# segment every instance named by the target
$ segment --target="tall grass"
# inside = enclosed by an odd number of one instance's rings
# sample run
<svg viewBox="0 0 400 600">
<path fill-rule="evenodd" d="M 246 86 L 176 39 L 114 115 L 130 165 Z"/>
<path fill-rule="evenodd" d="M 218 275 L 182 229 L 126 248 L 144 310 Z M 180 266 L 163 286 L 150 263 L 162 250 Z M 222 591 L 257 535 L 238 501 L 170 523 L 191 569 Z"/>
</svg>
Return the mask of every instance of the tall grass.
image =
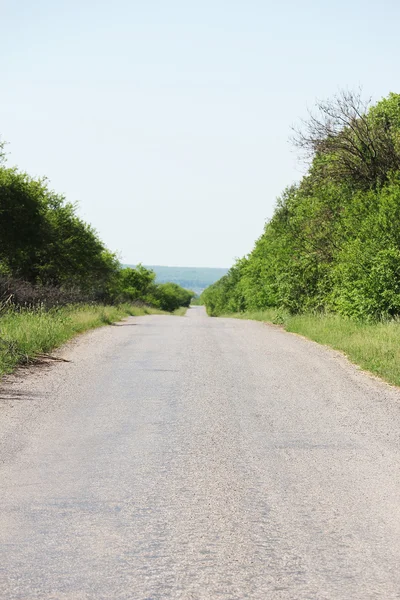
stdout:
<svg viewBox="0 0 400 600">
<path fill-rule="evenodd" d="M 39 307 L 33 310 L 29 309 L 9 310 L 0 316 L 0 376 L 10 372 L 19 364 L 29 362 L 41 355 L 48 353 L 76 335 L 85 331 L 120 320 L 127 316 L 140 316 L 148 314 L 171 314 L 147 307 L 139 307 L 126 304 L 116 306 L 86 305 L 73 305 L 45 310 Z"/>
<path fill-rule="evenodd" d="M 302 335 L 321 344 L 326 345 L 342 352 L 354 363 L 392 384 L 400 386 L 400 320 L 394 320 L 383 322 L 366 322 L 356 321 L 336 315 L 323 315 L 313 314 L 289 315 L 274 309 L 263 311 L 226 315 L 231 317 L 269 322 L 281 325 L 286 331 Z"/>
</svg>

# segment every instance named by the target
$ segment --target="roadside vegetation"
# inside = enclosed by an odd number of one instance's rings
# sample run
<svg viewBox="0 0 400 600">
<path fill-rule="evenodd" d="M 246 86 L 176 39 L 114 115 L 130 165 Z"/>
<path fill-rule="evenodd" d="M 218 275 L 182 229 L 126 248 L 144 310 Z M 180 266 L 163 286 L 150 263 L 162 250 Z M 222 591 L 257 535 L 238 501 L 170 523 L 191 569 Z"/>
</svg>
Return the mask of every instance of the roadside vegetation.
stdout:
<svg viewBox="0 0 400 600">
<path fill-rule="evenodd" d="M 235 313 L 262 320 L 281 320 L 286 328 L 344 351 L 354 362 L 394 383 L 400 383 L 399 351 L 400 341 L 396 341 L 400 311 L 400 94 L 391 94 L 373 106 L 363 102 L 359 93 L 342 92 L 331 100 L 318 103 L 315 110 L 294 134 L 293 140 L 308 162 L 308 171 L 299 183 L 287 188 L 277 202 L 275 211 L 251 253 L 236 262 L 226 275 L 203 292 L 202 299 L 210 316 Z M 270 319 L 271 309 L 275 316 Z"/>
<path fill-rule="evenodd" d="M 328 346 L 345 354 L 351 362 L 392 384 L 400 386 L 400 320 L 396 319 L 385 321 L 371 321 L 350 319 L 337 314 L 292 314 L 273 309 L 268 309 L 264 311 L 256 311 L 237 313 L 229 313 L 223 316 L 244 319 L 256 320 L 281 326 L 287 331 L 301 335 L 321 344 Z"/>
<path fill-rule="evenodd" d="M 203 302 L 200 296 L 197 295 L 192 298 L 191 303 L 192 306 L 199 306 L 203 305 Z"/>
<path fill-rule="evenodd" d="M 41 307 L 15 310 L 8 310 L 1 317 L 0 324 L 1 328 L 0 349 L 0 376 L 10 372 L 19 364 L 26 364 L 41 358 L 78 334 L 107 324 L 111 324 L 128 316 L 140 316 L 148 314 L 169 314 L 154 308 L 146 307 L 137 307 L 127 304 L 113 306 L 90 304 L 59 306 L 48 310 Z"/>
<path fill-rule="evenodd" d="M 186 307 L 182 306 L 173 311 L 173 314 L 176 316 L 185 316 L 187 312 L 188 308 L 189 307 Z"/>
<path fill-rule="evenodd" d="M 17 169 L 6 167 L 4 144 L 0 140 L 0 375 L 11 370 L 16 365 L 50 351 L 78 333 L 132 315 L 163 313 L 182 315 L 189 305 L 194 294 L 175 283 L 155 283 L 155 272 L 140 265 L 134 268 L 123 268 L 116 255 L 105 246 L 94 229 L 79 217 L 75 206 L 51 189 L 45 179 L 35 179 Z"/>
</svg>

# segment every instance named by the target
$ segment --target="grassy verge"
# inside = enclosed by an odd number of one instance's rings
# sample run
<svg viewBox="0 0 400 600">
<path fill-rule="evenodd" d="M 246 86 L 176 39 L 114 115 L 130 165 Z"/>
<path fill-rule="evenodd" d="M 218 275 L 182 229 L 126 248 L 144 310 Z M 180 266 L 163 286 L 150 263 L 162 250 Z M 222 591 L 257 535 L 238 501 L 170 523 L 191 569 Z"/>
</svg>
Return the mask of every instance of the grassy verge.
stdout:
<svg viewBox="0 0 400 600">
<path fill-rule="evenodd" d="M 24 310 L 20 312 L 12 311 L 3 314 L 0 319 L 0 376 L 10 372 L 19 364 L 29 362 L 39 356 L 50 352 L 78 334 L 88 330 L 120 320 L 128 316 L 140 316 L 148 314 L 171 314 L 147 307 L 138 307 L 125 304 L 118 306 L 81 305 L 63 307 L 47 311 L 39 310 Z"/>
<path fill-rule="evenodd" d="M 389 383 L 400 386 L 400 321 L 396 320 L 388 322 L 374 323 L 358 322 L 335 315 L 287 315 L 273 309 L 264 311 L 225 315 L 232 317 L 264 321 L 282 325 L 286 331 L 296 333 L 345 353 L 350 360 L 364 369 L 380 377 Z"/>
<path fill-rule="evenodd" d="M 174 311 L 173 314 L 176 316 L 185 316 L 186 313 L 188 309 L 188 307 L 180 307 Z"/>
</svg>

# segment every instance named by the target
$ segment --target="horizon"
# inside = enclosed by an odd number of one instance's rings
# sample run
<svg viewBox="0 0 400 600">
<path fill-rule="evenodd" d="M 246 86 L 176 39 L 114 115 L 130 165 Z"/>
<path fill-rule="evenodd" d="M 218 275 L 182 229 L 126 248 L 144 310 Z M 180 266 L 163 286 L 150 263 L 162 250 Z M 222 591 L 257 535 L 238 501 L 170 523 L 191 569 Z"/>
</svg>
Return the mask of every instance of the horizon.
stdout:
<svg viewBox="0 0 400 600">
<path fill-rule="evenodd" d="M 222 270 L 229 270 L 230 267 L 214 267 L 202 266 L 198 266 L 190 265 L 192 266 L 177 265 L 155 264 L 149 265 L 151 264 L 145 264 L 140 262 L 138 263 L 120 263 L 124 266 L 137 266 L 140 264 L 147 268 L 156 267 L 168 268 L 191 269 L 199 269 Z"/>
</svg>

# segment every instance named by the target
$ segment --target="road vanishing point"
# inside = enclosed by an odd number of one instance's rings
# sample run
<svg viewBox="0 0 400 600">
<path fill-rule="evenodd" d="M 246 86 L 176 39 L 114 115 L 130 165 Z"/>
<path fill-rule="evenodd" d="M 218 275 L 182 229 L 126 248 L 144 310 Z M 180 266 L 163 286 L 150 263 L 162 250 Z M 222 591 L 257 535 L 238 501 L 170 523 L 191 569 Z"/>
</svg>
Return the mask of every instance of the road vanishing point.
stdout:
<svg viewBox="0 0 400 600">
<path fill-rule="evenodd" d="M 62 349 L 60 354 L 67 362 L 50 361 L 5 379 L 0 394 L 0 598 L 6 600 L 190 600 L 359 600 L 400 598 L 400 391 L 361 372 L 338 353 L 260 322 L 208 318 L 202 307 L 192 307 L 185 317 L 151 316 L 135 318 L 85 334 Z"/>
</svg>

